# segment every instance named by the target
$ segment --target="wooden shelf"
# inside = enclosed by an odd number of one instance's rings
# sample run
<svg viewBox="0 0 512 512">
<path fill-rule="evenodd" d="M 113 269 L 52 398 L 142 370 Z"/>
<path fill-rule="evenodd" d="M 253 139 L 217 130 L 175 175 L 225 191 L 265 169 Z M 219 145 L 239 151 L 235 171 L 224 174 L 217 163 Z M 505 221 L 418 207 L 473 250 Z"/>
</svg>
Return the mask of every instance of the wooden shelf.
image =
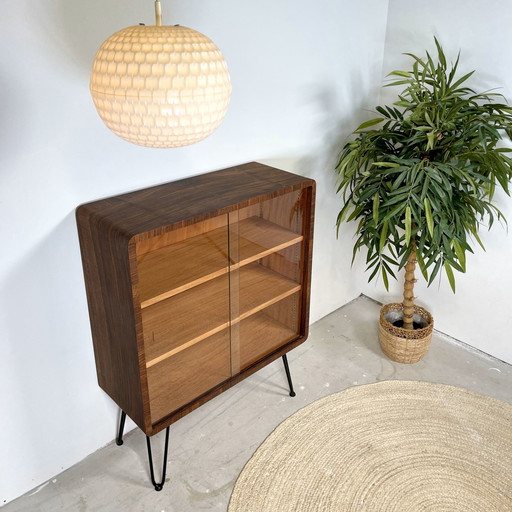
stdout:
<svg viewBox="0 0 512 512">
<path fill-rule="evenodd" d="M 207 281 L 218 277 L 228 272 L 228 228 L 225 226 L 151 252 L 140 257 L 138 262 L 139 288 L 141 307 L 145 308 Z"/>
<path fill-rule="evenodd" d="M 238 222 L 238 244 L 239 261 L 228 261 L 228 227 L 221 227 L 143 255 L 139 259 L 138 264 L 140 301 L 143 309 L 227 273 L 230 265 L 232 270 L 250 263 L 270 254 L 303 241 L 302 236 L 259 217 L 250 217 Z"/>
<path fill-rule="evenodd" d="M 239 266 L 246 265 L 272 253 L 303 241 L 303 236 L 259 217 L 250 217 L 239 222 L 238 226 L 239 248 Z M 238 262 L 233 262 L 232 269 L 236 268 Z"/>
<path fill-rule="evenodd" d="M 264 312 L 260 311 L 240 322 L 240 367 L 244 368 L 252 364 L 279 347 L 297 337 L 297 332 L 272 318 Z"/>
<path fill-rule="evenodd" d="M 259 264 L 253 263 L 241 268 L 239 274 L 239 295 L 240 299 L 239 308 L 239 317 L 233 319 L 233 323 L 242 320 L 271 305 L 299 291 L 301 288 L 300 284 L 281 275 Z"/>
<path fill-rule="evenodd" d="M 148 368 L 161 361 L 228 327 L 229 323 L 229 280 L 227 274 L 209 281 L 142 310 L 142 320 L 146 353 L 146 364 Z"/>
<path fill-rule="evenodd" d="M 175 410 L 227 379 L 231 376 L 230 359 L 230 336 L 227 330 L 216 334 L 162 362 L 152 367 L 147 370 L 148 385 L 152 418 L 155 422 L 162 418 L 171 410 Z M 170 389 L 174 393 L 169 393 Z"/>
<path fill-rule="evenodd" d="M 146 356 L 146 364 L 148 368 L 221 331 L 229 326 L 229 288 L 228 276 L 225 275 L 197 286 L 143 310 L 142 318 Z M 239 316 L 231 320 L 233 324 L 245 319 L 267 307 L 299 291 L 302 287 L 297 283 L 256 263 L 250 263 L 239 270 L 240 293 Z"/>
</svg>

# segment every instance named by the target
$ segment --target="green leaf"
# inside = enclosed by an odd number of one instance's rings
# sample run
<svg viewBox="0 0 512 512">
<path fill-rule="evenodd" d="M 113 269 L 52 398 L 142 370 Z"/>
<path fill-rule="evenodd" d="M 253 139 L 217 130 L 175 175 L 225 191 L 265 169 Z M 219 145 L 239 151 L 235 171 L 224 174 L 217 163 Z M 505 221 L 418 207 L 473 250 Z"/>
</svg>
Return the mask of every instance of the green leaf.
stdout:
<svg viewBox="0 0 512 512">
<path fill-rule="evenodd" d="M 411 210 L 410 206 L 406 206 L 405 217 L 405 242 L 406 246 L 409 246 L 410 242 L 411 234 Z"/>
<path fill-rule="evenodd" d="M 427 58 L 427 69 L 428 67 L 432 75 L 435 75 L 436 70 L 434 62 L 432 58 L 429 53 L 430 52 L 426 52 Z"/>
<path fill-rule="evenodd" d="M 370 264 L 369 266 L 373 266 L 378 261 L 379 255 L 378 253 L 373 253 L 372 255 L 371 251 L 368 251 L 367 255 L 366 262 Z"/>
<path fill-rule="evenodd" d="M 386 270 L 383 266 L 382 269 L 382 276 L 385 288 L 389 293 L 389 282 Z"/>
<path fill-rule="evenodd" d="M 430 181 L 430 177 L 428 176 L 426 176 L 422 189 L 421 196 L 422 201 L 425 198 L 429 188 Z"/>
<path fill-rule="evenodd" d="M 425 213 L 427 222 L 428 230 L 430 234 L 430 235 L 433 239 L 434 233 L 434 224 L 431 209 L 430 202 L 427 196 L 424 199 Z"/>
<path fill-rule="evenodd" d="M 372 281 L 372 280 L 377 274 L 380 268 L 379 265 L 377 265 L 372 272 L 369 278 L 368 277 L 368 282 Z"/>
<path fill-rule="evenodd" d="M 455 281 L 453 271 L 451 267 L 448 262 L 445 262 L 444 265 L 445 271 L 449 281 L 452 290 L 454 294 L 455 292 Z"/>
<path fill-rule="evenodd" d="M 456 72 L 460 58 L 460 51 L 459 51 L 455 64 L 453 65 L 449 75 L 448 83 L 450 84 Z"/>
<path fill-rule="evenodd" d="M 427 134 L 427 141 L 428 139 L 427 146 L 427 150 L 430 150 L 434 148 L 435 135 L 434 132 L 431 132 Z"/>
<path fill-rule="evenodd" d="M 377 226 L 379 218 L 379 210 L 380 198 L 378 193 L 377 192 L 374 196 L 373 205 L 373 218 L 375 226 Z"/>
<path fill-rule="evenodd" d="M 424 261 L 421 255 L 421 251 L 417 251 L 416 256 L 417 262 L 423 277 L 427 282 L 428 280 L 428 276 Z"/>
<path fill-rule="evenodd" d="M 485 247 L 482 242 L 478 234 L 476 229 L 473 229 L 472 231 L 472 235 L 474 236 L 478 243 L 484 251 L 486 251 Z"/>
<path fill-rule="evenodd" d="M 411 53 L 405 53 L 403 54 L 409 56 L 412 58 L 419 64 L 424 68 L 425 66 L 425 62 L 415 55 Z"/>
<path fill-rule="evenodd" d="M 345 218 L 350 206 L 350 202 L 347 202 L 339 213 L 336 222 L 337 229 L 336 234 L 338 238 L 339 230 L 341 225 L 345 219 Z"/>
<path fill-rule="evenodd" d="M 464 250 L 459 243 L 455 238 L 452 242 L 454 247 L 455 252 L 462 268 L 464 273 L 466 270 L 466 261 L 465 252 Z"/>
<path fill-rule="evenodd" d="M 390 167 L 388 168 L 396 167 L 400 167 L 400 164 L 392 162 L 374 162 L 373 161 L 372 166 L 377 167 Z"/>
<path fill-rule="evenodd" d="M 384 221 L 388 221 L 390 219 L 394 216 L 401 212 L 402 209 L 403 211 L 404 205 L 405 204 L 399 204 L 394 208 L 384 217 Z"/>
<path fill-rule="evenodd" d="M 408 101 L 404 100 L 401 100 L 393 103 L 394 105 L 407 108 L 414 107 L 414 104 Z"/>
<path fill-rule="evenodd" d="M 438 273 L 440 268 L 441 268 L 442 260 L 439 258 L 436 262 L 433 270 L 431 274 L 428 282 L 428 286 L 430 286 L 434 280 Z"/>
<path fill-rule="evenodd" d="M 384 120 L 385 119 L 381 117 L 379 118 L 375 118 L 367 121 L 361 124 L 355 131 L 356 132 L 375 125 L 378 124 Z"/>
<path fill-rule="evenodd" d="M 385 84 L 384 87 L 391 87 L 399 85 L 409 84 L 411 80 L 407 80 L 403 79 L 405 80 L 398 80 L 391 82 Z"/>
<path fill-rule="evenodd" d="M 386 118 L 390 117 L 389 116 L 387 112 L 383 107 L 379 106 L 376 107 L 377 112 L 384 116 Z"/>
<path fill-rule="evenodd" d="M 424 116 L 425 114 L 425 119 L 429 125 L 433 128 L 435 128 L 435 126 L 432 120 L 427 111 L 425 111 Z"/>
<path fill-rule="evenodd" d="M 436 193 L 437 197 L 441 199 L 442 203 L 445 203 L 446 198 L 446 194 L 442 187 L 435 181 L 432 181 L 431 184 L 432 188 Z"/>
<path fill-rule="evenodd" d="M 438 57 L 440 62 L 444 69 L 445 67 L 446 69 L 446 59 L 443 51 L 441 46 L 438 41 L 437 38 L 434 37 L 434 38 L 438 53 Z"/>
<path fill-rule="evenodd" d="M 354 245 L 352 255 L 351 266 L 354 263 L 358 249 L 363 245 L 363 235 L 359 236 L 359 237 Z"/>
<path fill-rule="evenodd" d="M 383 269 L 384 267 L 389 275 L 391 275 L 395 280 L 396 278 L 396 277 L 393 271 L 389 265 L 385 260 L 381 260 L 381 265 L 382 263 Z"/>
<path fill-rule="evenodd" d="M 380 235 L 379 246 L 379 253 L 383 253 L 382 252 L 387 241 L 388 224 L 388 220 L 384 221 Z"/>
<path fill-rule="evenodd" d="M 407 78 L 411 78 L 411 73 L 403 71 L 397 70 L 391 72 L 386 76 L 391 76 L 396 75 L 394 76 L 399 76 Z"/>
<path fill-rule="evenodd" d="M 385 254 L 381 254 L 382 259 L 396 266 L 398 266 L 398 262 L 391 258 Z"/>
<path fill-rule="evenodd" d="M 458 86 L 462 84 L 464 82 L 475 73 L 475 71 L 471 71 L 458 80 L 457 82 L 452 85 L 450 89 L 452 90 L 456 90 Z"/>
</svg>

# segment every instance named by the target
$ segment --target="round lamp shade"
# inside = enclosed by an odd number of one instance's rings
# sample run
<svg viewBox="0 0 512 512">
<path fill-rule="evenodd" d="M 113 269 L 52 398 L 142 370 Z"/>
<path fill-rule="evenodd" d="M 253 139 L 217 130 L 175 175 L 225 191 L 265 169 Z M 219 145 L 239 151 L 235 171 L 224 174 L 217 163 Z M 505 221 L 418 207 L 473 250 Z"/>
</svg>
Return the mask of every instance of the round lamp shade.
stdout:
<svg viewBox="0 0 512 512">
<path fill-rule="evenodd" d="M 226 112 L 231 92 L 231 83 L 226 63 L 220 51 L 212 41 L 201 33 L 182 26 L 150 26 L 140 25 L 123 29 L 109 37 L 101 46 L 96 55 L 90 80 L 90 90 L 98 113 L 109 129 L 129 142 L 146 147 L 165 148 L 185 146 L 198 142 L 212 133 L 222 121 Z"/>
</svg>

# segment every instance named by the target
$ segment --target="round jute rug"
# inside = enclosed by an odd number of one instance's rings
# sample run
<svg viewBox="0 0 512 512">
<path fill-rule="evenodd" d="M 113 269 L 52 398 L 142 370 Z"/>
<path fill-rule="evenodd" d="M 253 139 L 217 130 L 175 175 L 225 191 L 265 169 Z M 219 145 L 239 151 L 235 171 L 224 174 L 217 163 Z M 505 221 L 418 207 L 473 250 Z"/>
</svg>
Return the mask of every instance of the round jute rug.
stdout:
<svg viewBox="0 0 512 512">
<path fill-rule="evenodd" d="M 286 420 L 267 438 L 244 468 L 236 483 L 229 506 L 229 512 L 461 512 L 512 512 L 512 405 L 459 388 L 425 382 L 387 381 L 376 384 L 354 387 L 320 400 L 299 411 Z"/>
</svg>

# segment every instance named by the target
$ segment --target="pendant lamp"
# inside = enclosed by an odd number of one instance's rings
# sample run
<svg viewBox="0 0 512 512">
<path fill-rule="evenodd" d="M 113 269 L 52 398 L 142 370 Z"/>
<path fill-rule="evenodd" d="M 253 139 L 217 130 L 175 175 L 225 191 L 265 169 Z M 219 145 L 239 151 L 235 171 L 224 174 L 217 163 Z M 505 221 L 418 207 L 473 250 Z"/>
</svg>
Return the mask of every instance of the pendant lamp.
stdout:
<svg viewBox="0 0 512 512">
<path fill-rule="evenodd" d="M 226 63 L 220 51 L 210 39 L 195 30 L 181 26 L 162 26 L 160 1 L 155 2 L 156 22 L 154 26 L 139 25 L 126 28 L 115 33 L 102 44 L 95 57 L 90 80 L 90 91 L 98 113 L 109 129 L 122 138 L 137 145 L 159 148 L 169 148 L 189 145 L 200 141 L 212 133 L 221 123 L 228 107 L 231 91 L 230 78 Z"/>
</svg>

